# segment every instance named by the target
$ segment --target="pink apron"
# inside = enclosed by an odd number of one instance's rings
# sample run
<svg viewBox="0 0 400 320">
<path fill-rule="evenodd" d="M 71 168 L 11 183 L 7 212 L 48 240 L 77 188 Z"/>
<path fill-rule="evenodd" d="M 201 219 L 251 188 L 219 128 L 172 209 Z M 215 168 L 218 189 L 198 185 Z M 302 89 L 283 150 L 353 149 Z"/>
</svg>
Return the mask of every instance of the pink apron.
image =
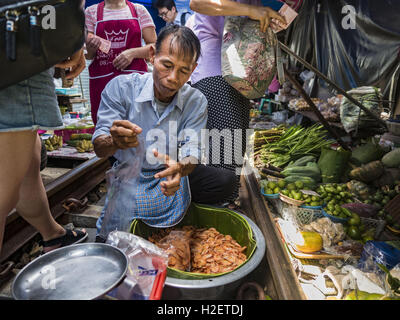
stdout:
<svg viewBox="0 0 400 320">
<path fill-rule="evenodd" d="M 144 59 L 133 59 L 132 63 L 125 69 L 121 71 L 117 69 L 113 66 L 113 60 L 122 52 L 127 49 L 141 47 L 142 45 L 142 37 L 141 30 L 134 5 L 130 1 L 126 1 L 131 11 L 132 15 L 132 19 L 112 20 L 103 21 L 104 5 L 104 1 L 98 4 L 97 13 L 97 21 L 95 29 L 95 35 L 107 40 L 111 41 L 111 48 L 107 55 L 98 49 L 92 62 L 88 68 L 89 74 L 90 96 L 92 119 L 95 125 L 97 122 L 97 113 L 101 98 L 101 94 L 107 83 L 116 76 L 123 74 L 128 74 L 134 72 L 143 73 L 147 72 L 147 65 Z"/>
</svg>

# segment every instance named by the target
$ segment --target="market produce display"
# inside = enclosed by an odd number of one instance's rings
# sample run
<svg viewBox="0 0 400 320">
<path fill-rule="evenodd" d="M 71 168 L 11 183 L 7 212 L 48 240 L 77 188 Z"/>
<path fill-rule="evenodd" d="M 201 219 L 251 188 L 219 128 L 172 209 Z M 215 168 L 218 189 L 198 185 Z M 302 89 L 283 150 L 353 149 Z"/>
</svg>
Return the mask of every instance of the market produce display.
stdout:
<svg viewBox="0 0 400 320">
<path fill-rule="evenodd" d="M 93 145 L 91 141 L 92 137 L 92 134 L 84 133 L 82 134 L 71 134 L 70 140 L 65 143 L 68 145 L 76 148 L 79 153 L 90 152 L 94 149 Z"/>
<path fill-rule="evenodd" d="M 163 229 L 151 236 L 148 240 L 167 251 L 169 258 L 168 266 L 183 271 L 196 273 L 213 274 L 223 273 L 232 271 L 245 262 L 247 258 L 243 252 L 247 249 L 241 246 L 229 235 L 224 235 L 220 233 L 214 228 L 203 228 L 199 229 L 192 226 L 185 226 L 181 228 L 175 228 Z"/>
<path fill-rule="evenodd" d="M 308 111 L 312 110 L 312 109 L 307 102 L 302 98 L 291 99 L 288 105 L 289 108 L 295 111 Z M 312 102 L 316 105 L 322 104 L 323 102 L 324 101 L 318 98 L 311 98 Z"/>
<path fill-rule="evenodd" d="M 52 136 L 48 138 L 44 141 L 46 148 L 47 151 L 52 151 L 57 150 L 63 146 L 63 140 L 62 136 L 52 135 L 54 136 Z"/>
<path fill-rule="evenodd" d="M 400 237 L 400 149 L 381 144 L 379 139 L 372 137 L 358 142 L 348 151 L 337 145 L 335 141 L 327 139 L 326 132 L 321 126 L 302 127 L 296 125 L 283 129 L 279 139 L 257 146 L 262 165 L 259 167 L 261 192 L 278 212 L 279 216 L 277 224 L 290 253 L 299 259 L 320 259 L 320 264 L 326 266 L 327 262 L 336 259 L 351 259 L 342 262 L 344 266 L 348 264 L 355 267 L 362 277 L 366 271 L 358 263 L 365 254 L 365 248 L 371 243 L 381 243 L 380 237 L 384 230 Z M 358 291 L 359 295 L 355 298 L 354 291 L 339 289 L 341 299 L 393 299 L 394 290 L 388 291 L 382 286 L 382 274 L 374 274 L 381 282 L 369 288 L 380 288 L 378 293 Z M 388 242 L 389 246 L 400 248 L 399 241 Z M 289 230 L 282 231 L 287 224 L 294 225 Z M 380 257 L 383 253 L 374 253 Z M 393 287 L 398 290 L 397 283 Z M 341 295 L 344 291 L 348 295 Z"/>
<path fill-rule="evenodd" d="M 321 152 L 321 147 L 330 145 L 332 143 L 326 139 L 327 133 L 322 125 L 317 124 L 307 128 L 299 126 L 293 126 L 286 130 L 278 140 L 264 145 L 260 153 L 261 155 L 261 160 L 265 163 L 270 163 L 277 167 L 283 167 L 290 163 L 290 162 L 309 155 L 319 156 Z"/>
</svg>

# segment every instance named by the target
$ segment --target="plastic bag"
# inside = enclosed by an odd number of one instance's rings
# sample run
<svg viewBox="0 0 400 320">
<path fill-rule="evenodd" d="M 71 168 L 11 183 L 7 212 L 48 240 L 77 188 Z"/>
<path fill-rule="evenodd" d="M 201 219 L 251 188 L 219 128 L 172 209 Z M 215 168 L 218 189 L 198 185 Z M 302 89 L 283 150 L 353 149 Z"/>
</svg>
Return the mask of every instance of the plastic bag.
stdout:
<svg viewBox="0 0 400 320">
<path fill-rule="evenodd" d="M 345 97 L 344 97 L 341 103 L 340 110 L 340 118 L 344 128 L 347 133 L 355 131 L 359 128 L 368 128 L 375 125 L 377 123 L 376 119 L 372 118 L 368 115 L 356 105 L 349 100 Z M 359 87 L 351 90 L 347 92 L 349 94 L 355 99 L 357 100 L 373 113 L 380 117 L 382 110 L 382 106 L 380 102 L 381 96 L 379 88 L 369 87 Z"/>
<path fill-rule="evenodd" d="M 106 243 L 118 248 L 126 254 L 128 258 L 128 271 L 125 279 L 118 287 L 107 293 L 106 297 L 121 300 L 160 300 L 165 281 L 167 270 L 168 260 L 168 256 L 166 252 L 150 242 L 140 237 L 126 232 L 114 231 L 109 233 Z"/>
<path fill-rule="evenodd" d="M 276 124 L 282 124 L 286 122 L 288 118 L 288 111 L 286 110 L 282 110 L 284 111 L 279 111 L 272 113 L 272 121 Z"/>
<path fill-rule="evenodd" d="M 259 23 L 246 17 L 225 16 L 223 38 L 221 51 L 222 75 L 225 81 L 226 81 L 248 99 L 255 99 L 263 97 L 275 75 L 277 70 L 275 55 L 276 37 L 269 27 L 265 33 L 260 31 Z"/>
<path fill-rule="evenodd" d="M 318 162 L 318 166 L 321 171 L 322 183 L 336 183 L 340 182 L 347 168 L 348 162 L 351 156 L 351 152 L 339 148 L 336 150 L 329 148 L 322 148 L 321 154 L 320 158 Z"/>
<path fill-rule="evenodd" d="M 191 267 L 190 262 L 191 258 L 190 243 L 192 233 L 178 230 L 173 230 L 166 236 L 156 242 L 156 245 L 166 251 L 168 255 L 168 266 L 182 271 L 190 271 Z"/>
<path fill-rule="evenodd" d="M 99 233 L 99 237 L 106 240 L 108 235 L 111 231 L 117 230 L 122 231 L 128 231 L 133 218 L 133 213 L 136 206 L 135 196 L 142 165 L 145 153 L 144 142 L 139 139 L 139 146 L 135 148 L 130 158 L 121 163 L 115 162 L 111 169 L 106 172 L 106 179 L 108 192 L 105 212 L 100 232 Z"/>
</svg>

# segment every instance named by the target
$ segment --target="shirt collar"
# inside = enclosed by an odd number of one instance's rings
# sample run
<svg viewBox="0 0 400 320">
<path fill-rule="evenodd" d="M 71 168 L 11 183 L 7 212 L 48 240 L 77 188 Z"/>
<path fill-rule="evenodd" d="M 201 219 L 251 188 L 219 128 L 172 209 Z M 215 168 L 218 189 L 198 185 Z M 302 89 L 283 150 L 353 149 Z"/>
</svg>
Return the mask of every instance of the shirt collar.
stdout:
<svg viewBox="0 0 400 320">
<path fill-rule="evenodd" d="M 146 101 L 152 102 L 154 99 L 154 85 L 153 78 L 152 74 L 150 74 L 138 97 L 135 100 L 135 102 L 148 102 Z M 182 92 L 182 88 L 175 94 L 174 98 L 170 104 L 168 105 L 172 104 L 178 107 L 182 112 L 184 106 L 183 101 Z"/>
</svg>

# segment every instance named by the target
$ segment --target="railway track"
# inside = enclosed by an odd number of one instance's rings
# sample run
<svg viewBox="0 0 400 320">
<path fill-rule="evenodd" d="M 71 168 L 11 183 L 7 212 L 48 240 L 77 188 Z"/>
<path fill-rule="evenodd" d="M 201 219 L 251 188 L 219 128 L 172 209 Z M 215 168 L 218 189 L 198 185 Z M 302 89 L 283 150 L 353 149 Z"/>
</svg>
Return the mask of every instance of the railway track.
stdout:
<svg viewBox="0 0 400 320">
<path fill-rule="evenodd" d="M 67 209 L 62 205 L 64 201 L 69 198 L 82 199 L 105 179 L 105 173 L 110 165 L 108 159 L 95 157 L 86 161 L 74 168 L 70 170 L 45 186 L 48 199 L 52 215 L 56 220 L 60 219 L 62 215 L 66 213 Z M 4 264 L 8 259 L 25 245 L 37 236 L 38 232 L 21 217 L 16 210 L 13 210 L 7 218 L 2 250 L 0 254 L 0 265 Z"/>
<path fill-rule="evenodd" d="M 268 288 L 268 292 L 273 299 L 304 299 L 302 292 L 294 283 L 296 282 L 293 272 L 289 267 L 283 251 L 279 246 L 280 242 L 271 228 L 270 214 L 266 215 L 265 202 L 258 196 L 257 185 L 254 175 L 242 176 L 241 182 L 242 186 L 240 195 L 246 215 L 259 225 L 269 245 L 265 256 L 260 265 L 250 278 Z M 83 199 L 105 180 L 105 174 L 110 165 L 108 159 L 102 159 L 95 157 L 86 161 L 45 185 L 47 195 L 53 217 L 62 224 L 72 219 L 85 219 L 85 215 L 78 215 L 72 214 L 62 205 L 67 198 Z M 18 215 L 15 210 L 9 214 L 7 219 L 2 251 L 0 255 L 0 299 L 11 299 L 10 292 L 6 287 L 11 284 L 12 279 L 15 275 L 12 271 L 15 265 L 16 260 L 27 247 L 36 242 L 39 236 L 37 231 Z M 91 224 L 90 228 L 94 228 L 92 218 L 89 224 L 83 223 L 84 228 Z"/>
</svg>

